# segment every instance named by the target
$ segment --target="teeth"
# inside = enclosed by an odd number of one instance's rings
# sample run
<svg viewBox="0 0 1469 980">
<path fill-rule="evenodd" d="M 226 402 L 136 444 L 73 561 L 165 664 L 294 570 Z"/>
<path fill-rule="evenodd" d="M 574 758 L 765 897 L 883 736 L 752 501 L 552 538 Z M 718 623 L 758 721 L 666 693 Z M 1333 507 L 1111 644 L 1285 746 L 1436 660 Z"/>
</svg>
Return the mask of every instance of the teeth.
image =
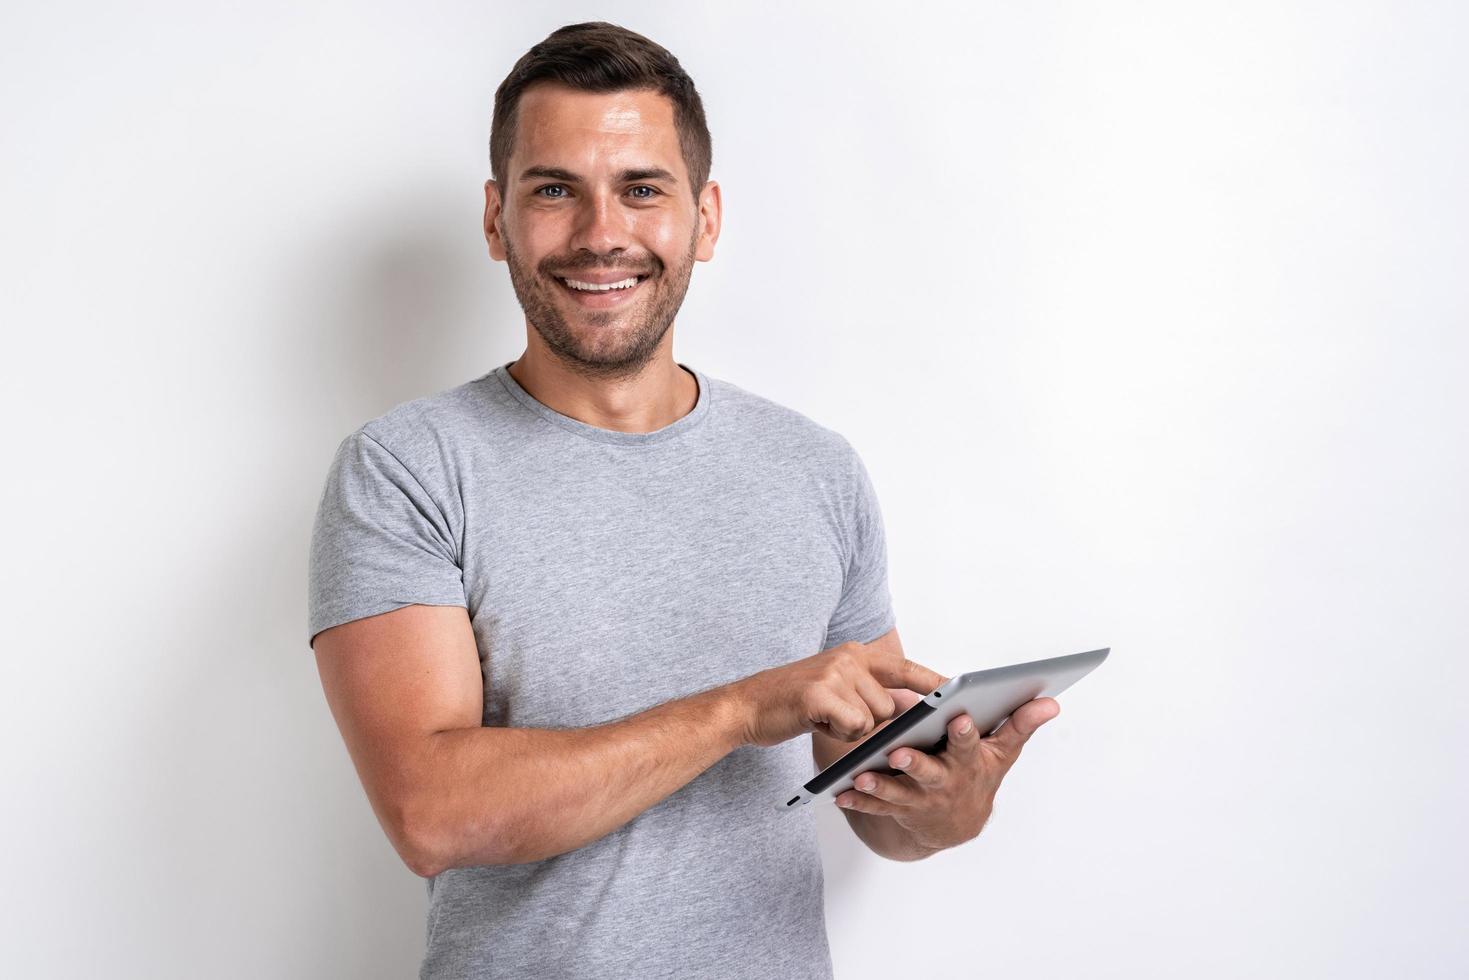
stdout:
<svg viewBox="0 0 1469 980">
<path fill-rule="evenodd" d="M 617 289 L 631 288 L 637 284 L 639 278 L 635 276 L 618 282 L 602 284 L 587 283 L 570 279 L 561 280 L 572 288 L 587 291 L 606 291 Z"/>
</svg>

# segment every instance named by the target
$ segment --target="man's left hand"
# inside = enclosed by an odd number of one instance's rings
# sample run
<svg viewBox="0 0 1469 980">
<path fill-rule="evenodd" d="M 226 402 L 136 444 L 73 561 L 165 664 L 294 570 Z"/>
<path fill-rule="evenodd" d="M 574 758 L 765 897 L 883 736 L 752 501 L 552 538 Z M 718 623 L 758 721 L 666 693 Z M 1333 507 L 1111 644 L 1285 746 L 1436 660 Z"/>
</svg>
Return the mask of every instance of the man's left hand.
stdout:
<svg viewBox="0 0 1469 980">
<path fill-rule="evenodd" d="M 856 787 L 837 795 L 836 803 L 854 811 L 890 817 L 910 834 L 916 845 L 930 852 L 949 848 L 975 838 L 990 817 L 996 791 L 1029 738 L 1039 727 L 1059 714 L 1060 704 L 1053 698 L 1036 698 L 1017 708 L 994 734 L 981 738 L 967 713 L 949 720 L 946 745 L 937 755 L 906 747 L 891 751 L 887 758 L 889 766 L 902 772 L 894 775 L 865 771 L 856 778 Z"/>
</svg>

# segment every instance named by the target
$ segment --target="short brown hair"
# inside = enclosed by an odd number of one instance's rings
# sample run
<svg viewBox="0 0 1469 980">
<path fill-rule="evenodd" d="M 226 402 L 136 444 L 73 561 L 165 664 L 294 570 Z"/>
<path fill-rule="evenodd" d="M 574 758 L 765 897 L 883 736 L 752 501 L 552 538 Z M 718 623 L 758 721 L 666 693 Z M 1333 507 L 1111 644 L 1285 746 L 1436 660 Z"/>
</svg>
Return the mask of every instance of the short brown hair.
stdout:
<svg viewBox="0 0 1469 980">
<path fill-rule="evenodd" d="M 642 35 L 607 22 L 588 22 L 563 26 L 529 49 L 516 63 L 496 91 L 489 146 L 492 177 L 503 187 L 515 137 L 517 108 L 523 91 L 535 82 L 554 81 L 578 90 L 597 93 L 627 90 L 654 90 L 672 100 L 677 134 L 696 203 L 712 165 L 712 143 L 700 97 L 691 78 L 669 51 Z"/>
</svg>

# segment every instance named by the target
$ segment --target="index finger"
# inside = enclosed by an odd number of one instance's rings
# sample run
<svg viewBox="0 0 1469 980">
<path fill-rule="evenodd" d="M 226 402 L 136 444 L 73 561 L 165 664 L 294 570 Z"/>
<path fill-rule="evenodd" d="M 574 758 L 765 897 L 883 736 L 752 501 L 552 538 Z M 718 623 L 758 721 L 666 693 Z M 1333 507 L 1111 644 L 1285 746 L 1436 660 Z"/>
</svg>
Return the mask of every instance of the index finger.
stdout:
<svg viewBox="0 0 1469 980">
<path fill-rule="evenodd" d="M 900 649 L 896 651 L 878 649 L 867 665 L 872 674 L 886 687 L 904 688 L 926 695 L 947 682 L 948 678 L 927 667 L 905 658 Z"/>
<path fill-rule="evenodd" d="M 895 702 L 895 714 L 900 714 L 910 708 L 916 703 L 923 700 L 923 696 L 907 688 L 883 688 Z"/>
</svg>

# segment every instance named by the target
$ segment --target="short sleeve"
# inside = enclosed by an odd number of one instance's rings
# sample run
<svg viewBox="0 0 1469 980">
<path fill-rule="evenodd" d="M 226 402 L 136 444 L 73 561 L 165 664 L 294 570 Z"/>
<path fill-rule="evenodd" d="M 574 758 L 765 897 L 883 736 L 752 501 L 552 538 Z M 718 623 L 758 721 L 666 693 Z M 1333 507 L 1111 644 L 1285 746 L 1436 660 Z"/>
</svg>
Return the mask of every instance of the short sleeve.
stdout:
<svg viewBox="0 0 1469 980">
<path fill-rule="evenodd" d="M 309 646 L 320 631 L 342 623 L 414 604 L 467 606 L 454 537 L 442 511 L 416 477 L 386 447 L 360 429 L 341 442 L 329 469 L 312 530 L 309 560 Z"/>
<path fill-rule="evenodd" d="M 846 512 L 847 553 L 842 592 L 838 605 L 829 623 L 823 649 L 853 641 L 868 643 L 885 634 L 895 626 L 895 617 L 889 592 L 885 535 L 879 504 L 867 470 L 855 451 L 850 451 L 850 505 Z"/>
</svg>

